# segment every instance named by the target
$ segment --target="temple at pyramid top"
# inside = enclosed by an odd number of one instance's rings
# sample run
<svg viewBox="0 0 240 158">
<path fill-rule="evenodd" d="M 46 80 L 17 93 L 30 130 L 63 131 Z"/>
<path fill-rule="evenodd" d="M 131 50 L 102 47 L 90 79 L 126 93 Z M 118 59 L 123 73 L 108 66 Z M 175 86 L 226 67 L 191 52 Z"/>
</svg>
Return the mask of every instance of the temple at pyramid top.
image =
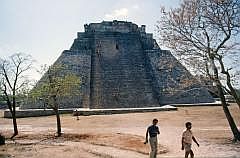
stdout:
<svg viewBox="0 0 240 158">
<path fill-rule="evenodd" d="M 81 89 L 79 93 L 68 97 L 59 98 L 60 108 L 127 108 L 150 107 L 160 106 L 168 104 L 187 103 L 194 103 L 213 102 L 214 100 L 206 88 L 198 82 L 198 80 L 172 55 L 169 50 L 161 50 L 151 33 L 145 33 L 145 25 L 139 26 L 131 22 L 115 21 L 104 21 L 100 23 L 92 23 L 84 25 L 85 32 L 78 32 L 77 38 L 74 41 L 69 50 L 65 50 L 55 62 L 54 64 L 60 64 L 67 65 L 67 69 L 60 74 L 65 76 L 69 73 L 75 74 L 81 78 L 82 83 L 77 88 Z M 22 108 L 43 108 L 43 104 L 38 101 L 22 106 Z M 44 82 L 42 78 L 39 82 Z"/>
<path fill-rule="evenodd" d="M 84 25 L 85 32 L 119 32 L 123 33 L 138 32 L 145 32 L 145 25 L 141 25 L 141 27 L 137 27 L 139 26 L 131 22 L 119 21 L 115 20 L 113 21 L 104 21 L 101 23 L 90 23 L 89 25 L 87 24 Z"/>
</svg>

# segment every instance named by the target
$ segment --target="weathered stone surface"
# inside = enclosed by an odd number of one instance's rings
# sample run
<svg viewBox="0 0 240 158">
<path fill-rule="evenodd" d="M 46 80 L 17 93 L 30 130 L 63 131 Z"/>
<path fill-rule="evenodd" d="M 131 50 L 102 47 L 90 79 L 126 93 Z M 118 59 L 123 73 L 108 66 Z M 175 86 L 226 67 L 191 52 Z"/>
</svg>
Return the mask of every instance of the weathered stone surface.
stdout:
<svg viewBox="0 0 240 158">
<path fill-rule="evenodd" d="M 105 21 L 101 23 L 92 23 L 84 26 L 86 32 L 80 32 L 69 50 L 64 51 L 55 63 L 65 64 L 70 67 L 68 71 L 76 74 L 82 78 L 83 84 L 79 86 L 81 93 L 70 98 L 60 98 L 60 108 L 70 108 L 74 107 L 85 108 L 126 108 L 149 107 L 157 106 L 166 104 L 181 103 L 213 102 L 213 99 L 206 89 L 201 86 L 197 81 L 174 57 L 169 51 L 161 50 L 154 39 L 151 34 L 145 32 L 145 26 L 138 27 L 137 25 L 130 22 L 117 21 L 107 22 Z M 40 104 L 27 104 L 20 108 L 41 108 Z"/>
</svg>

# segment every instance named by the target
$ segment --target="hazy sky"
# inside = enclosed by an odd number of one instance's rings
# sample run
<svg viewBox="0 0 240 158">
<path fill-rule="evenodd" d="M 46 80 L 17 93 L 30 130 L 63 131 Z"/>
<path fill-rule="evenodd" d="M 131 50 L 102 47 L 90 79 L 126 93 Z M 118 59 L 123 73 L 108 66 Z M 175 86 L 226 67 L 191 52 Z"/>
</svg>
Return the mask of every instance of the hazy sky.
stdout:
<svg viewBox="0 0 240 158">
<path fill-rule="evenodd" d="M 160 13 L 160 6 L 173 7 L 180 2 L 177 0 L 87 0 L 89 1 L 83 0 L 0 0 L 0 53 L 1 57 L 10 55 L 14 53 L 21 52 L 32 55 L 34 59 L 38 61 L 38 63 L 50 65 L 59 57 L 63 50 L 69 49 L 77 35 L 77 32 L 83 32 L 83 24 L 111 20 L 119 20 L 130 21 L 139 25 L 145 24 L 147 32 L 154 33 L 156 21 L 159 19 Z"/>
</svg>

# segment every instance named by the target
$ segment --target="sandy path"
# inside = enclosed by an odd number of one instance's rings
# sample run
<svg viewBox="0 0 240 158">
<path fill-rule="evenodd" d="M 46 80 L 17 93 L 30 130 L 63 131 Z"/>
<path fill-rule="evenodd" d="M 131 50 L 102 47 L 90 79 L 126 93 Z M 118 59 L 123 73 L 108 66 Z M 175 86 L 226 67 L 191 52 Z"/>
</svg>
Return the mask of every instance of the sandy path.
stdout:
<svg viewBox="0 0 240 158">
<path fill-rule="evenodd" d="M 101 136 L 111 135 L 104 140 L 102 139 L 94 139 L 94 144 L 91 140 L 77 141 L 61 141 L 54 144 L 41 143 L 39 144 L 18 146 L 11 143 L 5 146 L 0 146 L 0 153 L 14 155 L 19 158 L 26 157 L 40 158 L 41 157 L 49 157 L 49 155 L 54 155 L 54 157 L 66 157 L 75 158 L 73 157 L 92 158 L 102 157 L 131 158 L 148 157 L 147 155 L 138 151 L 148 151 L 149 147 L 142 146 L 146 128 L 151 122 L 152 118 L 158 118 L 161 132 L 159 139 L 159 143 L 169 151 L 167 153 L 159 155 L 159 157 L 183 157 L 184 152 L 180 150 L 181 144 L 180 145 L 181 134 L 184 129 L 184 123 L 190 120 L 193 124 L 193 131 L 200 144 L 199 148 L 194 145 L 193 147 L 196 157 L 240 157 L 240 144 L 233 144 L 231 141 L 232 135 L 221 107 L 190 107 L 186 108 L 181 108 L 177 111 L 156 112 L 148 113 L 119 114 L 113 115 L 81 116 L 78 122 L 75 117 L 68 115 L 61 115 L 63 129 L 64 133 L 83 134 L 89 134 Z M 38 134 L 49 133 L 51 134 L 55 132 L 55 116 L 50 116 L 48 117 L 39 117 L 18 119 L 20 135 L 25 134 Z M 12 129 L 12 124 L 10 119 L 0 118 L 0 132 L 6 135 L 10 133 Z M 240 113 L 239 108 L 234 104 L 230 109 L 238 125 L 240 125 Z M 138 142 L 132 144 L 135 151 L 127 149 L 129 144 L 128 140 L 133 137 L 136 137 L 135 141 Z M 106 140 L 110 142 L 106 145 L 100 144 Z M 127 137 L 118 137 L 117 134 L 121 134 Z M 122 140 L 118 142 L 118 138 Z"/>
</svg>

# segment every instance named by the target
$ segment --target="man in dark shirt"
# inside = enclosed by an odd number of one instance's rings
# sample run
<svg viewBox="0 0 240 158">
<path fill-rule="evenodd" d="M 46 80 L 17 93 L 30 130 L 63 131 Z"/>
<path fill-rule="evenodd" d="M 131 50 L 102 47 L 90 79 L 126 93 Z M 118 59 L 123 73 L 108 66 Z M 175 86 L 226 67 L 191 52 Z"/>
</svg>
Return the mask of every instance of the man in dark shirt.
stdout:
<svg viewBox="0 0 240 158">
<path fill-rule="evenodd" d="M 160 134 L 159 129 L 157 125 L 158 121 L 157 119 L 153 119 L 153 124 L 147 128 L 146 137 L 146 142 L 145 140 L 144 144 L 148 143 L 148 133 L 150 137 L 149 140 L 151 148 L 150 157 L 151 158 L 156 158 L 157 154 L 158 142 L 157 135 Z"/>
</svg>

